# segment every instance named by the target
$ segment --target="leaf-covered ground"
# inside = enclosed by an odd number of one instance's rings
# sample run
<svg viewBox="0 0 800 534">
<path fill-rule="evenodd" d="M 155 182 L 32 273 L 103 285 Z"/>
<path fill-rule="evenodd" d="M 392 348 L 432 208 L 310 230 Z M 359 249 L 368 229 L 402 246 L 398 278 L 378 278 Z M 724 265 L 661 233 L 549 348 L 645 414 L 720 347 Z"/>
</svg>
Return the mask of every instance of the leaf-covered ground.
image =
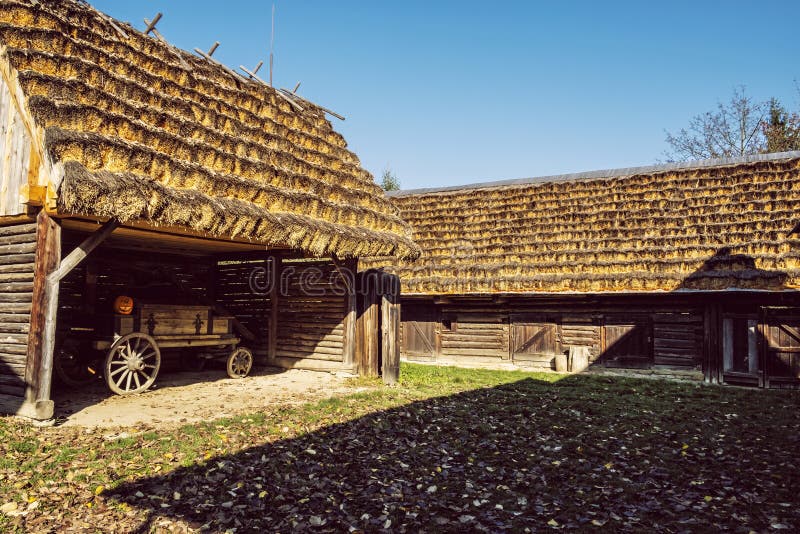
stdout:
<svg viewBox="0 0 800 534">
<path fill-rule="evenodd" d="M 150 531 L 169 530 L 249 531 L 253 530 L 390 531 L 537 531 L 563 529 L 686 532 L 726 529 L 741 532 L 800 529 L 800 396 L 799 392 L 750 390 L 595 376 L 558 376 L 403 365 L 401 385 L 392 389 L 360 379 L 357 386 L 373 386 L 368 391 L 294 407 L 276 406 L 269 412 L 110 439 L 107 431 L 66 428 L 37 429 L 11 419 L 0 419 L 0 530 Z"/>
</svg>

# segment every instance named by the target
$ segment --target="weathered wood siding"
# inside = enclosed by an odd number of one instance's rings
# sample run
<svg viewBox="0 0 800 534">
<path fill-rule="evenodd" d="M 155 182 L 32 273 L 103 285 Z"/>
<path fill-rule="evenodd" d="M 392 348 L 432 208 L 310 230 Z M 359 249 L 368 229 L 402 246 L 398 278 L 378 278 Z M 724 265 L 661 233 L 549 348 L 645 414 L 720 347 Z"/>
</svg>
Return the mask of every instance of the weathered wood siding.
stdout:
<svg viewBox="0 0 800 534">
<path fill-rule="evenodd" d="M 283 260 L 280 278 L 280 296 L 278 301 L 277 364 L 290 367 L 301 365 L 323 368 L 334 368 L 343 362 L 344 337 L 346 309 L 346 290 L 337 271 L 331 262 Z"/>
<path fill-rule="evenodd" d="M 439 352 L 439 323 L 434 306 L 409 301 L 402 304 L 402 318 L 400 330 L 400 339 L 401 353 L 406 359 L 414 361 L 428 361 L 435 360 Z"/>
<path fill-rule="evenodd" d="M 28 347 L 28 338 L 32 300 L 36 238 L 36 223 L 24 223 L 0 227 L 0 394 L 24 398 L 26 386 L 25 377 Z"/>
<path fill-rule="evenodd" d="M 447 359 L 457 359 L 466 363 L 470 360 L 474 363 L 488 359 L 509 360 L 509 328 L 507 315 L 502 313 L 491 313 L 479 312 L 471 313 L 467 310 L 456 312 L 447 309 L 444 313 L 445 323 L 441 331 L 441 350 L 440 357 Z"/>
<path fill-rule="evenodd" d="M 684 313 L 662 313 L 653 315 L 653 339 L 654 365 L 668 367 L 685 367 L 689 368 L 698 366 L 702 360 L 703 328 L 703 319 L 700 314 Z"/>
<path fill-rule="evenodd" d="M 268 276 L 269 265 L 267 258 L 237 260 L 222 260 L 216 263 L 216 273 L 214 277 L 214 299 L 234 316 L 255 335 L 255 340 L 246 343 L 253 352 L 257 362 L 263 363 L 267 361 L 269 342 L 269 328 L 271 305 Z"/>
<path fill-rule="evenodd" d="M 510 297 L 495 303 L 475 300 L 460 301 L 448 299 L 446 303 L 436 304 L 431 300 L 411 299 L 404 302 L 401 345 L 403 358 L 410 360 L 423 360 L 470 365 L 514 362 L 518 366 L 537 369 L 554 369 L 556 354 L 568 354 L 572 347 L 588 347 L 591 364 L 619 368 L 689 370 L 700 370 L 703 359 L 703 307 L 689 299 L 674 297 L 670 301 L 657 298 L 647 299 L 602 298 L 594 299 L 541 299 L 521 297 Z"/>
<path fill-rule="evenodd" d="M 562 337 L 559 331 L 559 325 L 550 318 L 539 316 L 511 315 L 510 321 L 511 339 L 511 359 L 516 363 L 532 367 L 539 367 L 551 369 L 555 355 L 562 352 Z"/>
<path fill-rule="evenodd" d="M 5 82 L 4 77 L 0 76 L 0 158 L 0 216 L 20 215 L 26 212 L 26 206 L 21 203 L 20 193 L 23 186 L 27 185 L 31 167 L 31 139 L 18 108 L 8 86 Z"/>
</svg>

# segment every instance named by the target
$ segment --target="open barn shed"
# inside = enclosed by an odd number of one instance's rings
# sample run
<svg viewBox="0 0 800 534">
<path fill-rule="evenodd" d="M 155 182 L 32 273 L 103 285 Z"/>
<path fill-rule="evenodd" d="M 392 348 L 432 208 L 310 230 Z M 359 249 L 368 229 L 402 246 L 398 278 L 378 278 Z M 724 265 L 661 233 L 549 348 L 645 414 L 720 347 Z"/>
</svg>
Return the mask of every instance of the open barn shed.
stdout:
<svg viewBox="0 0 800 534">
<path fill-rule="evenodd" d="M 800 217 L 800 152 L 606 171 L 453 187 L 398 192 L 392 197 L 424 253 L 418 260 L 395 263 L 390 269 L 402 279 L 402 354 L 406 359 L 473 365 L 511 364 L 528 368 L 553 369 L 571 353 L 577 371 L 588 362 L 592 368 L 636 369 L 650 374 L 665 373 L 732 384 L 789 387 L 800 385 L 800 242 L 793 233 Z M 374 266 L 392 262 L 370 260 Z"/>
<path fill-rule="evenodd" d="M 275 89 L 254 78 L 240 76 L 205 54 L 195 55 L 171 46 L 155 32 L 144 34 L 77 1 L 1 0 L 0 7 L 0 403 L 5 411 L 45 419 L 53 415 L 50 393 L 54 358 L 87 350 L 111 350 L 122 333 L 138 331 L 158 340 L 164 350 L 179 345 L 174 339 L 192 337 L 192 347 L 247 344 L 258 364 L 376 373 L 375 346 L 397 312 L 396 295 L 359 294 L 358 257 L 367 256 L 413 257 L 418 254 L 407 225 L 325 116 L 326 110 L 292 93 Z M 138 361 L 139 368 L 117 368 L 121 389 L 136 390 L 148 361 Z M 372 304 L 386 302 L 386 322 L 368 321 Z M 125 308 L 132 290 L 134 311 Z"/>
</svg>

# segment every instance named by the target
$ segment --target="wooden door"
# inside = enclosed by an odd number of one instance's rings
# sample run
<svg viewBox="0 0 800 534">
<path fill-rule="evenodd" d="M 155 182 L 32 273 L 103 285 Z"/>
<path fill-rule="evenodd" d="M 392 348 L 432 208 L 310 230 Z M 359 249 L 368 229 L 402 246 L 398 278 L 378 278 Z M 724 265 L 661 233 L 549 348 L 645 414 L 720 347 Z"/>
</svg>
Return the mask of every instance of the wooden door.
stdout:
<svg viewBox="0 0 800 534">
<path fill-rule="evenodd" d="M 555 356 L 563 351 L 558 333 L 558 325 L 554 322 L 546 322 L 522 316 L 511 316 L 511 331 L 510 348 L 511 360 L 521 364 L 552 369 Z"/>
<path fill-rule="evenodd" d="M 401 351 L 404 357 L 410 360 L 431 360 L 436 358 L 436 350 L 437 322 L 432 320 L 405 320 L 402 322 L 401 343 Z"/>
<path fill-rule="evenodd" d="M 763 367 L 760 363 L 761 357 L 758 347 L 758 319 L 754 316 L 727 314 L 722 319 L 723 381 L 728 384 L 757 386 L 755 385 L 763 385 Z"/>
<path fill-rule="evenodd" d="M 759 327 L 761 338 L 761 361 L 763 365 L 763 383 L 764 387 L 791 388 L 800 387 L 800 308 L 762 308 Z"/>
<path fill-rule="evenodd" d="M 650 368 L 653 364 L 652 335 L 652 323 L 645 318 L 635 319 L 607 319 L 604 328 L 602 360 L 607 367 L 632 368 Z"/>
</svg>

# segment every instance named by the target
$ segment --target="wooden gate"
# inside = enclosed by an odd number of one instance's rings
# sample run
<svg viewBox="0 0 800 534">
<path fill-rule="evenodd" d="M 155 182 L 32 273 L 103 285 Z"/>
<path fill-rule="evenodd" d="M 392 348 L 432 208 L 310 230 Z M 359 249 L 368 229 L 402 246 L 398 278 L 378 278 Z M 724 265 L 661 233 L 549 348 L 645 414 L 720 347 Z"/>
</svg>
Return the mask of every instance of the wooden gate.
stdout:
<svg viewBox="0 0 800 534">
<path fill-rule="evenodd" d="M 763 373 L 763 387 L 784 388 L 795 388 L 800 387 L 800 308 L 777 308 L 767 307 L 761 309 L 759 323 L 760 342 L 760 351 Z"/>
<path fill-rule="evenodd" d="M 411 321 L 403 321 L 402 325 L 401 342 L 403 356 L 410 360 L 430 360 L 435 359 L 437 351 L 436 348 L 436 332 L 437 322 L 430 320 L 415 320 Z"/>
<path fill-rule="evenodd" d="M 511 333 L 510 346 L 511 357 L 514 362 L 524 365 L 549 369 L 555 368 L 553 362 L 556 355 L 562 352 L 561 341 L 558 334 L 558 327 L 556 323 L 543 321 L 542 318 L 536 318 L 511 315 Z"/>
</svg>

